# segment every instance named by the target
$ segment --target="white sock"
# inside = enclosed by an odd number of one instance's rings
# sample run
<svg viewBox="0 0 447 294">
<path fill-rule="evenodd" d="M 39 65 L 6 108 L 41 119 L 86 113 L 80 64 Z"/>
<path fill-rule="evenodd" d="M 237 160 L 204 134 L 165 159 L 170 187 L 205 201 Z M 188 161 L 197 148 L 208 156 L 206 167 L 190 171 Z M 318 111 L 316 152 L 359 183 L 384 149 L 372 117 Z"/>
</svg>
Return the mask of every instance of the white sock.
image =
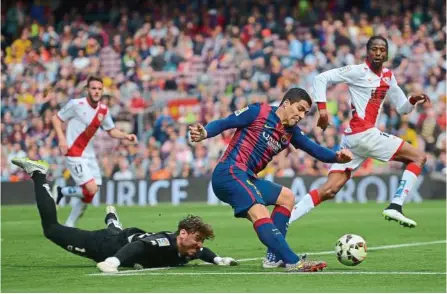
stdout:
<svg viewBox="0 0 447 294">
<path fill-rule="evenodd" d="M 67 187 L 63 187 L 61 190 L 62 194 L 67 197 L 76 197 L 81 198 L 84 196 L 83 193 L 82 188 L 78 186 L 69 186 Z"/>
<path fill-rule="evenodd" d="M 392 203 L 402 206 L 405 200 L 412 188 L 414 184 L 417 180 L 419 174 L 421 170 L 421 168 L 415 164 L 414 163 L 410 163 L 407 167 L 403 174 L 402 178 L 400 182 L 397 190 L 395 194 L 392 199 Z"/>
<path fill-rule="evenodd" d="M 312 190 L 307 194 L 296 204 L 292 210 L 289 222 L 289 224 L 297 220 L 309 212 L 316 206 L 320 203 L 320 201 L 317 190 Z"/>
<path fill-rule="evenodd" d="M 87 207 L 87 204 L 81 201 L 81 199 L 76 199 L 75 197 L 75 202 L 72 207 L 72 209 L 68 218 L 65 224 L 65 226 L 71 227 L 75 227 L 75 225 L 76 223 Z"/>
</svg>

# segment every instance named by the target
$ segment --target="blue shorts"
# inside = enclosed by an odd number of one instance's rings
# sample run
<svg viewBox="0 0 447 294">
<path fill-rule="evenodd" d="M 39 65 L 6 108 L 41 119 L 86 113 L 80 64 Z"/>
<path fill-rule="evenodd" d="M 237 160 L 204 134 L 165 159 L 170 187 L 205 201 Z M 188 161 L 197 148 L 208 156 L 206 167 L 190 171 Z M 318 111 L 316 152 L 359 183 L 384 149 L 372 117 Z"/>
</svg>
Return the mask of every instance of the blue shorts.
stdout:
<svg viewBox="0 0 447 294">
<path fill-rule="evenodd" d="M 275 183 L 254 177 L 236 166 L 225 163 L 219 163 L 214 170 L 212 177 L 212 184 L 213 190 L 218 199 L 232 206 L 235 217 L 246 217 L 248 210 L 255 204 L 261 204 L 266 206 L 275 204 L 276 203 L 282 189 L 282 186 Z"/>
</svg>

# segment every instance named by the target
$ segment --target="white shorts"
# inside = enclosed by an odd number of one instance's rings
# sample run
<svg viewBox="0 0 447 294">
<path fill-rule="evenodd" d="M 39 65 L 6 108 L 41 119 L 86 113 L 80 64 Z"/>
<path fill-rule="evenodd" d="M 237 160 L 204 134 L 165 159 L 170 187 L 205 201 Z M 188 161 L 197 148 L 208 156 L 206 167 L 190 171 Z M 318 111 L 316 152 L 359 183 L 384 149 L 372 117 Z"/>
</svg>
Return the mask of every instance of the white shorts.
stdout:
<svg viewBox="0 0 447 294">
<path fill-rule="evenodd" d="M 66 163 L 67 167 L 70 172 L 73 179 L 77 185 L 81 186 L 94 179 L 97 185 L 101 185 L 102 181 L 101 172 L 96 158 L 72 157 L 66 157 Z"/>
<path fill-rule="evenodd" d="M 402 146 L 404 142 L 402 139 L 393 135 L 382 132 L 376 128 L 372 128 L 363 132 L 350 135 L 343 135 L 341 145 L 340 147 L 349 149 L 353 154 L 353 160 L 347 163 L 343 164 L 336 163 L 332 165 L 329 172 L 342 172 L 346 170 L 355 170 L 368 158 L 373 158 L 385 162 L 390 160 Z"/>
</svg>

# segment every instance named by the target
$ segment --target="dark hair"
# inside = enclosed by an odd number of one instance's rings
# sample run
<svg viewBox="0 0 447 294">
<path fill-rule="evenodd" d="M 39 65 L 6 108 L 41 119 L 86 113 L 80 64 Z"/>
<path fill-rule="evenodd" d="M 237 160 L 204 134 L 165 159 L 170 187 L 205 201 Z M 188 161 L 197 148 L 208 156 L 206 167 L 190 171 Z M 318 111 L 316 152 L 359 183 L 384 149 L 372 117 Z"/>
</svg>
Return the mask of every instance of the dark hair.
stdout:
<svg viewBox="0 0 447 294">
<path fill-rule="evenodd" d="M 297 87 L 288 90 L 285 94 L 280 104 L 281 105 L 286 101 L 284 100 L 289 100 L 291 104 L 304 100 L 308 102 L 309 106 L 312 106 L 312 102 L 311 98 L 307 92 L 304 89 Z"/>
<path fill-rule="evenodd" d="M 369 50 L 372 45 L 372 42 L 375 40 L 382 40 L 386 45 L 386 49 L 388 53 L 388 43 L 387 39 L 381 36 L 377 35 L 373 36 L 372 36 L 368 41 L 366 45 L 366 49 Z"/>
<path fill-rule="evenodd" d="M 185 230 L 189 233 L 194 233 L 199 232 L 204 238 L 205 239 L 214 239 L 214 232 L 211 226 L 203 221 L 201 217 L 192 215 L 188 215 L 178 223 L 178 228 L 176 232 L 178 235 L 180 231 L 180 230 L 184 229 Z"/>
<path fill-rule="evenodd" d="M 101 83 L 103 83 L 103 81 L 101 77 L 97 76 L 90 76 L 87 81 L 87 87 L 89 87 L 90 83 L 93 81 L 97 81 Z"/>
</svg>

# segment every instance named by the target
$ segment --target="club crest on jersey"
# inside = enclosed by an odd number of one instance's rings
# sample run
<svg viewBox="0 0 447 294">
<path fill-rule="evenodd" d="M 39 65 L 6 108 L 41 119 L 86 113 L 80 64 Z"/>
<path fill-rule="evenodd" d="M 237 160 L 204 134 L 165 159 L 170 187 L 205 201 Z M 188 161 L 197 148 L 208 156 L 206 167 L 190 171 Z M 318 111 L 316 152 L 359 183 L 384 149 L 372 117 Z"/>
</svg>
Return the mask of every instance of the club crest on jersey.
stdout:
<svg viewBox="0 0 447 294">
<path fill-rule="evenodd" d="M 381 80 L 388 85 L 389 85 L 391 80 L 389 77 L 385 77 Z"/>
<path fill-rule="evenodd" d="M 289 143 L 290 137 L 290 136 L 286 134 L 282 136 L 281 139 L 281 144 L 285 145 Z"/>
<path fill-rule="evenodd" d="M 101 114 L 98 114 L 98 120 L 101 121 L 102 121 L 104 117 L 103 114 L 99 113 Z"/>
</svg>

